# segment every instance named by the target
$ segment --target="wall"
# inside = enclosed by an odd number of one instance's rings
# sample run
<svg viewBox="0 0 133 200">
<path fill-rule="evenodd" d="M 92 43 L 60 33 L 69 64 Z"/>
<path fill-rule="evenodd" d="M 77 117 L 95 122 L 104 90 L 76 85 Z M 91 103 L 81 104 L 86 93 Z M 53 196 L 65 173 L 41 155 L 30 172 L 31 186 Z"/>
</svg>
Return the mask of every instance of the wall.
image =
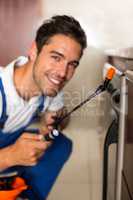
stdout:
<svg viewBox="0 0 133 200">
<path fill-rule="evenodd" d="M 96 87 L 102 80 L 102 69 L 105 61 L 104 52 L 107 49 L 125 47 L 132 46 L 133 42 L 132 35 L 133 31 L 132 12 L 133 2 L 130 0 L 125 1 L 115 0 L 110 1 L 108 0 L 92 0 L 94 1 L 88 0 L 89 1 L 81 0 L 66 0 L 68 1 L 60 0 L 42 0 L 42 12 L 45 19 L 53 15 L 58 14 L 67 14 L 72 15 L 78 19 L 79 19 L 87 34 L 88 42 L 88 47 L 83 58 L 82 57 L 81 64 L 74 78 L 71 82 L 67 87 L 65 91 L 70 91 L 69 97 L 76 99 L 74 102 L 66 100 L 69 107 L 73 107 L 74 104 L 77 103 L 87 95 L 89 91 Z M 108 104 L 106 104 L 105 94 L 99 97 L 88 104 L 83 110 L 79 117 L 80 117 L 86 114 L 91 126 L 98 127 L 99 131 L 102 131 L 103 127 L 107 127 L 110 120 L 111 119 L 106 117 L 106 112 L 108 112 Z M 97 116 L 97 118 L 94 117 Z"/>
</svg>

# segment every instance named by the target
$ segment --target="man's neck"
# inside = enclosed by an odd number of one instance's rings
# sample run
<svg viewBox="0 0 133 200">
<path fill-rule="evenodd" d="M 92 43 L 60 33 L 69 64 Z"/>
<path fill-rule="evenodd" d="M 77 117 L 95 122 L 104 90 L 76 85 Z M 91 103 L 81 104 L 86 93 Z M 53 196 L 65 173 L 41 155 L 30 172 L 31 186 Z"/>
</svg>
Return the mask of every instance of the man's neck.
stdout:
<svg viewBox="0 0 133 200">
<path fill-rule="evenodd" d="M 27 101 L 33 97 L 35 96 L 39 96 L 41 94 L 36 85 L 33 79 L 32 70 L 33 70 L 33 66 L 32 62 L 28 61 L 28 62 L 20 67 L 15 66 L 14 71 L 14 84 L 16 88 L 16 92 L 17 91 L 19 96 L 23 98 L 23 99 Z"/>
</svg>

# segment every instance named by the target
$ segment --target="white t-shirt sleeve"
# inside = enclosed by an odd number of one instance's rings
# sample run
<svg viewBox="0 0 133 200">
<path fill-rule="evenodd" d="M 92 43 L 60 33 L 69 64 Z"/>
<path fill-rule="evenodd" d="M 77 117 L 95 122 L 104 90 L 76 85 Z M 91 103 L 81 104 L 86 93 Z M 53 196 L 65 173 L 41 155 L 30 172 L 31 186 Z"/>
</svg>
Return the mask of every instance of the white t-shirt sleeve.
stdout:
<svg viewBox="0 0 133 200">
<path fill-rule="evenodd" d="M 64 96 L 63 91 L 62 91 L 57 94 L 58 95 L 53 98 L 52 99 L 50 102 L 50 103 L 47 109 L 50 111 L 56 111 L 64 107 Z"/>
</svg>

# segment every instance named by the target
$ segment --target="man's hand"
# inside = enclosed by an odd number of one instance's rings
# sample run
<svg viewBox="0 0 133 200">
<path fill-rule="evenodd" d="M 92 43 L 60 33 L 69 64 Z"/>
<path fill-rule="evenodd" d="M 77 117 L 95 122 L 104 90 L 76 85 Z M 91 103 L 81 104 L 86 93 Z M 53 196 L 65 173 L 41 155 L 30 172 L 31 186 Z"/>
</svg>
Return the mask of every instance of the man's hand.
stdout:
<svg viewBox="0 0 133 200">
<path fill-rule="evenodd" d="M 56 119 L 57 117 L 57 119 L 63 117 L 67 112 L 67 111 L 66 107 L 63 107 L 63 108 L 57 111 L 48 111 L 41 116 L 41 129 L 45 129 L 43 130 L 48 129 L 49 131 L 53 130 L 54 126 L 53 128 L 53 125 Z M 69 118 L 65 118 L 67 119 L 63 120 L 62 124 L 61 122 L 59 129 L 60 127 L 61 131 L 64 127 L 65 128 L 69 121 Z"/>
<path fill-rule="evenodd" d="M 53 130 L 54 126 L 53 128 L 53 125 L 57 116 L 57 112 L 53 112 L 47 111 L 45 114 L 43 119 L 42 120 L 42 124 L 45 123 L 45 124 L 48 129 L 49 130 Z"/>
<path fill-rule="evenodd" d="M 19 139 L 14 144 L 10 146 L 10 161 L 12 164 L 12 166 L 16 165 L 31 166 L 36 165 L 40 157 L 44 154 L 45 150 L 48 148 L 51 143 L 52 142 L 47 142 L 42 139 L 43 137 L 44 136 L 35 134 L 27 133 L 23 133 Z"/>
</svg>

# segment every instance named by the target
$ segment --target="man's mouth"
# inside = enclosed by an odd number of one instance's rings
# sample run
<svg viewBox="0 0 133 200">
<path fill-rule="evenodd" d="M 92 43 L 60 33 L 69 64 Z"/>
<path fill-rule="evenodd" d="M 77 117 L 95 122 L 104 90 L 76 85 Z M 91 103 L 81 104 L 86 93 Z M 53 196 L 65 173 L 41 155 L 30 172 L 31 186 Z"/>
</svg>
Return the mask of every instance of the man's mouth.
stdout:
<svg viewBox="0 0 133 200">
<path fill-rule="evenodd" d="M 47 76 L 49 81 L 53 84 L 59 86 L 62 84 L 62 81 L 58 79 L 48 76 Z"/>
</svg>

